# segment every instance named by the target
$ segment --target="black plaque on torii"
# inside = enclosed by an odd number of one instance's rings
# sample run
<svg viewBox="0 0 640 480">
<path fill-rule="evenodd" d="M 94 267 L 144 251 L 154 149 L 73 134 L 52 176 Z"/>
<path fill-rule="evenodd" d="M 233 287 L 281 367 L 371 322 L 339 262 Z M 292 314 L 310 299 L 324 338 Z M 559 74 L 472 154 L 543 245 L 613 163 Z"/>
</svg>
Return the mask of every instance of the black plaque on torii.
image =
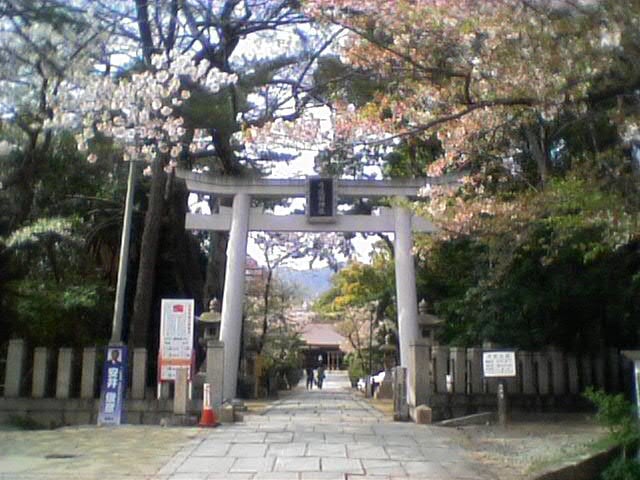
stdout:
<svg viewBox="0 0 640 480">
<path fill-rule="evenodd" d="M 306 215 L 310 223 L 330 223 L 335 222 L 336 208 L 336 183 L 335 178 L 327 177 L 309 177 L 307 180 L 306 205 Z"/>
</svg>

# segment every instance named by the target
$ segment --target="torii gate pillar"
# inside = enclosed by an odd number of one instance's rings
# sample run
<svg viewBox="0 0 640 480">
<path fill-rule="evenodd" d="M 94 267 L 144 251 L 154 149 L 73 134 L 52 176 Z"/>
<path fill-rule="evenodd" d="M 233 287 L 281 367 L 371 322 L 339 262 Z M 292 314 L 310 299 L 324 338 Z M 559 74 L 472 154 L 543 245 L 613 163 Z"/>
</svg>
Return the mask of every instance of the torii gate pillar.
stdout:
<svg viewBox="0 0 640 480">
<path fill-rule="evenodd" d="M 245 272 L 247 243 L 249 227 L 250 197 L 247 193 L 239 193 L 234 196 L 231 224 L 227 252 L 221 319 L 220 339 L 224 345 L 224 365 L 223 400 L 231 400 L 236 396 L 237 375 L 239 364 L 240 347 L 242 331 L 242 322 L 245 286 Z"/>
<path fill-rule="evenodd" d="M 408 208 L 396 204 L 394 208 L 395 226 L 395 242 L 394 246 L 397 308 L 398 318 L 398 330 L 401 365 L 408 368 L 408 378 L 407 401 L 410 406 L 415 406 L 415 387 L 409 370 L 416 367 L 411 365 L 409 346 L 414 344 L 420 337 L 418 326 L 417 298 L 414 261 L 412 253 L 412 215 Z"/>
</svg>

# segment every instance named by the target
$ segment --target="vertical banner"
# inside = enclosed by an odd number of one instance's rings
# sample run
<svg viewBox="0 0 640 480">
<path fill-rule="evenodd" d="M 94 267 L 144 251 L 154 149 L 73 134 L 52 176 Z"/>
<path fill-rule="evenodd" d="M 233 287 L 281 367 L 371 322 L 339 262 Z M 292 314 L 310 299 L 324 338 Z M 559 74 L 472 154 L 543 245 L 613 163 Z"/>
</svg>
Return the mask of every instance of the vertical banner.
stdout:
<svg viewBox="0 0 640 480">
<path fill-rule="evenodd" d="M 187 368 L 188 373 L 187 378 L 191 380 L 193 372 L 194 319 L 194 299 L 163 299 L 161 305 L 160 344 L 159 348 L 158 377 L 159 382 L 176 381 L 176 368 Z"/>
<path fill-rule="evenodd" d="M 103 370 L 100 401 L 100 408 L 98 418 L 98 425 L 120 425 L 123 420 L 123 415 L 124 395 L 126 391 L 127 381 L 127 364 L 128 358 L 127 351 L 127 347 L 123 346 L 108 346 Z"/>
</svg>

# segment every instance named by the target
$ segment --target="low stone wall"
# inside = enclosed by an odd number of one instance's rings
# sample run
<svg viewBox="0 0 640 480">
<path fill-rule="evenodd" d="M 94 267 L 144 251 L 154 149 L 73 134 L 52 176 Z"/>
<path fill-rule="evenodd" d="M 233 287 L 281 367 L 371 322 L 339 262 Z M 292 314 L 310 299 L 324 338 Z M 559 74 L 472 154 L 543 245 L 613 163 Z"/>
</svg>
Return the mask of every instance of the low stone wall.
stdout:
<svg viewBox="0 0 640 480">
<path fill-rule="evenodd" d="M 99 399 L 63 399 L 47 398 L 43 399 L 25 398 L 0 398 L 0 423 L 9 423 L 18 419 L 27 419 L 37 425 L 48 428 L 71 425 L 96 424 L 99 406 Z M 165 399 L 161 400 L 125 400 L 125 418 L 123 423 L 157 425 L 164 423 L 171 424 L 176 422 L 172 399 Z M 194 417 L 200 413 L 202 401 L 190 401 L 190 406 L 187 416 Z"/>
<path fill-rule="evenodd" d="M 536 352 L 516 351 L 516 377 L 505 379 L 505 389 L 511 410 L 542 412 L 549 411 L 578 411 L 591 408 L 590 404 L 582 395 L 587 386 L 612 392 L 626 391 L 627 386 L 624 380 L 630 376 L 625 374 L 628 362 L 617 351 L 612 350 L 579 356 L 554 349 Z M 436 346 L 431 347 L 424 344 L 417 343 L 412 345 L 410 358 L 413 363 L 413 378 L 409 379 L 409 384 L 415 387 L 415 404 L 410 404 L 411 411 L 423 403 L 431 408 L 434 421 L 488 411 L 496 411 L 497 404 L 498 379 L 483 377 L 482 357 L 483 349 Z"/>
<path fill-rule="evenodd" d="M 89 347 L 82 349 L 63 348 L 56 350 L 43 347 L 29 348 L 23 340 L 16 339 L 10 341 L 6 347 L 3 390 L 0 399 L 0 423 L 16 417 L 26 418 L 45 427 L 54 426 L 96 423 L 100 400 L 101 363 L 104 359 L 104 347 Z M 205 381 L 211 385 L 211 402 L 213 409 L 219 411 L 222 405 L 223 344 L 214 341 L 207 345 L 207 373 L 197 374 L 193 380 L 193 400 L 187 400 L 186 384 L 178 391 L 178 401 L 174 401 L 174 390 L 165 383 L 160 393 L 160 399 L 156 398 L 156 389 L 146 384 L 148 363 L 146 349 L 135 349 L 130 353 L 125 406 L 125 416 L 124 423 L 137 424 L 181 423 L 186 416 L 190 418 L 200 414 L 202 405 L 202 385 Z"/>
<path fill-rule="evenodd" d="M 497 408 L 497 394 L 475 394 L 471 395 L 461 394 L 433 394 L 428 397 L 426 404 L 432 409 L 433 422 L 484 412 L 495 412 Z M 516 412 L 566 412 L 589 411 L 594 407 L 581 395 L 538 395 L 510 394 L 508 398 L 509 410 Z"/>
</svg>

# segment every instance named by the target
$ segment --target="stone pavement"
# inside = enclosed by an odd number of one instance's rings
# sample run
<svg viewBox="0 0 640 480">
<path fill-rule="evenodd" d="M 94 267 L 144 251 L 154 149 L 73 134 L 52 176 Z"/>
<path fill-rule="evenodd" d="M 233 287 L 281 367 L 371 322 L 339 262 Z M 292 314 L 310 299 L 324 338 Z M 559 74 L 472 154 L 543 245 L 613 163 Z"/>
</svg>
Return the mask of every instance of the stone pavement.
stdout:
<svg viewBox="0 0 640 480">
<path fill-rule="evenodd" d="M 199 443 L 193 443 L 180 451 L 157 473 L 168 476 L 168 480 L 203 480 L 208 479 L 249 480 L 333 480 L 362 479 L 487 480 L 496 478 L 481 465 L 472 461 L 456 442 L 458 434 L 455 430 L 390 421 L 348 390 L 346 374 L 329 373 L 324 390 L 306 391 L 299 387 L 291 394 L 273 404 L 261 415 L 246 416 L 244 423 L 214 429 L 207 433 Z"/>
<path fill-rule="evenodd" d="M 211 429 L 185 428 L 165 428 L 150 426 L 124 426 L 116 428 L 71 427 L 50 431 L 24 432 L 0 432 L 0 480 L 203 480 L 207 479 L 346 480 L 367 479 L 488 480 L 497 478 L 483 466 L 471 460 L 458 444 L 459 434 L 455 430 L 390 421 L 348 389 L 346 375 L 330 373 L 322 391 L 315 389 L 308 392 L 300 387 L 273 404 L 261 415 L 247 415 L 244 422 Z"/>
</svg>

